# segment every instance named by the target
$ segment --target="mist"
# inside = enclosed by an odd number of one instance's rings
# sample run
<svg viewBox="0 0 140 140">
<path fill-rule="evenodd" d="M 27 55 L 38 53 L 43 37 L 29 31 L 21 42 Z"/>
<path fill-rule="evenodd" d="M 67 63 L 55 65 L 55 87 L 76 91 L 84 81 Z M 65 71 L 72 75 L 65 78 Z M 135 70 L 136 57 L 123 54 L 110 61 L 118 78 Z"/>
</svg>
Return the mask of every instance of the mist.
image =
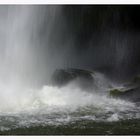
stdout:
<svg viewBox="0 0 140 140">
<path fill-rule="evenodd" d="M 11 5 L 9 6 L 1 6 L 0 9 L 1 30 L 0 35 L 1 37 L 0 42 L 1 66 L 0 73 L 2 81 L 18 80 L 28 84 L 37 85 L 47 84 L 51 75 L 55 69 L 72 67 L 77 68 L 87 69 L 100 71 L 113 78 L 126 79 L 130 76 L 139 73 L 139 68 L 138 62 L 139 58 L 139 50 L 138 48 L 139 44 L 138 37 L 139 39 L 139 34 L 130 21 L 131 17 L 130 12 L 126 13 L 129 7 L 122 7 L 116 6 L 112 7 L 106 6 L 71 6 L 51 5 L 47 6 L 43 5 L 33 6 L 24 5 L 20 6 Z M 120 19 L 124 17 L 123 21 Z"/>
<path fill-rule="evenodd" d="M 60 26 L 57 22 L 58 19 L 61 18 L 61 6 L 1 6 L 0 10 L 1 28 L 0 36 L 1 36 L 0 54 L 1 60 L 1 68 L 0 70 L 1 80 L 7 82 L 11 81 L 12 82 L 23 82 L 27 84 L 33 84 L 37 85 L 43 81 L 47 81 L 51 73 L 58 67 L 62 67 L 63 61 L 63 55 L 62 49 L 60 52 L 60 44 L 53 43 L 55 37 L 59 35 L 58 33 L 62 30 L 63 25 Z M 59 26 L 61 27 L 58 31 Z M 68 49 L 66 48 L 65 52 Z"/>
<path fill-rule="evenodd" d="M 139 7 L 135 6 L 113 6 L 109 5 L 105 6 L 93 5 L 23 5 L 0 5 L 0 131 L 8 130 L 39 125 L 43 126 L 52 125 L 63 125 L 83 120 L 105 122 L 110 122 L 128 119 L 135 119 L 140 118 L 139 105 L 130 99 L 140 99 L 138 94 L 140 89 L 135 83 L 129 83 L 126 87 L 121 83 L 124 81 L 128 81 L 138 75 L 140 70 L 139 59 L 139 48 L 140 42 L 139 37 L 140 23 L 137 19 L 139 18 Z M 90 86 L 92 86 L 92 90 L 85 90 L 77 86 L 78 84 L 74 80 L 62 87 L 51 85 L 50 80 L 53 74 L 56 70 L 64 71 L 69 78 L 69 76 L 73 78 L 73 73 L 84 75 L 85 80 L 89 80 Z M 126 98 L 111 97 L 111 90 L 120 94 L 125 93 Z M 130 91 L 136 91 L 136 94 L 131 94 Z M 66 83 L 66 79 L 61 74 L 62 78 Z M 92 79 L 95 83 L 92 85 Z M 130 95 L 128 99 L 127 95 Z M 76 71 L 71 71 L 71 69 Z"/>
</svg>

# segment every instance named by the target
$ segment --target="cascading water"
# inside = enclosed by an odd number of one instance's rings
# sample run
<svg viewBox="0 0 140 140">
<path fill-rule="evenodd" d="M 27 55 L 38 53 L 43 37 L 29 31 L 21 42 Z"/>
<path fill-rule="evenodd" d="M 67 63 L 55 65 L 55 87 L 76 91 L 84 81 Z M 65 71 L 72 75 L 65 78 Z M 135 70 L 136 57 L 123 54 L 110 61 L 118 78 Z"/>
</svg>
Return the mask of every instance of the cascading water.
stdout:
<svg viewBox="0 0 140 140">
<path fill-rule="evenodd" d="M 61 11 L 61 7 L 52 6 L 48 7 L 32 6 L 0 6 L 0 22 L 1 20 L 0 29 L 0 62 L 1 66 L 0 71 L 0 129 L 1 131 L 23 127 L 27 127 L 41 125 L 45 126 L 50 125 L 61 125 L 68 124 L 75 121 L 80 120 L 105 121 L 117 121 L 121 119 L 138 118 L 140 117 L 140 115 L 138 112 L 139 108 L 135 104 L 128 101 L 108 97 L 108 87 L 107 82 L 110 82 L 100 74 L 96 74 L 95 79 L 97 83 L 101 89 L 99 93 L 94 91 L 90 93 L 82 90 L 77 87 L 75 87 L 71 84 L 61 88 L 49 86 L 46 84 L 39 88 L 34 86 L 39 84 L 41 80 L 46 78 L 46 81 L 52 71 L 66 63 L 64 59 L 67 54 L 68 48 L 60 53 L 67 53 L 59 56 L 56 52 L 61 50 L 50 51 L 53 46 L 51 42 L 54 29 L 57 25 L 57 18 L 60 17 L 62 18 Z M 45 37 L 45 42 L 38 38 L 42 31 L 41 27 L 45 25 L 48 30 L 44 33 Z M 44 47 L 46 51 L 44 55 Z"/>
</svg>

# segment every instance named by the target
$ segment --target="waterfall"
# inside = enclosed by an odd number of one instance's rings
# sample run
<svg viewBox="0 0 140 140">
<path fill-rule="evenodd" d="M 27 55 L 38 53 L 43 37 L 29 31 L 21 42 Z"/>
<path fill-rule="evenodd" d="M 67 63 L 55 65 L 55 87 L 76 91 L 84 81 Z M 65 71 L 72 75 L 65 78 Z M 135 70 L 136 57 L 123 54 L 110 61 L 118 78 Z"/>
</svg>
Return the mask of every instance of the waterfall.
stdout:
<svg viewBox="0 0 140 140">
<path fill-rule="evenodd" d="M 69 31 L 68 26 L 63 16 L 61 6 L 0 6 L 0 78 L 0 131 L 15 128 L 28 126 L 36 124 L 43 125 L 51 124 L 56 125 L 62 124 L 84 119 L 98 121 L 116 121 L 120 119 L 138 117 L 138 110 L 134 103 L 118 99 L 108 97 L 108 94 L 100 93 L 99 94 L 94 91 L 90 93 L 82 90 L 72 84 L 70 84 L 65 87 L 60 88 L 49 86 L 47 83 L 52 73 L 56 68 L 69 67 L 78 64 L 78 61 L 73 62 L 76 54 L 72 47 L 74 47 L 73 38 L 68 38 L 72 36 L 65 31 Z M 97 73 L 96 78 L 97 82 L 102 89 L 100 90 L 103 92 L 107 82 L 103 75 Z M 2 123 L 3 117 L 4 115 L 6 123 Z M 133 110 L 137 111 L 130 115 Z M 39 89 L 37 85 L 41 85 Z"/>
<path fill-rule="evenodd" d="M 38 84 L 45 79 L 47 79 L 50 74 L 60 63 L 61 66 L 61 57 L 55 55 L 57 54 L 51 48 L 51 44 L 50 42 L 55 35 L 53 32 L 56 27 L 56 18 L 60 15 L 61 7 L 51 6 L 46 6 L 48 7 L 42 6 L 1 6 L 0 17 L 1 22 L 0 27 L 0 34 L 1 38 L 0 43 L 0 60 L 1 66 L 0 73 L 1 81 L 9 82 L 13 83 L 14 82 L 22 82 L 28 84 Z"/>
</svg>

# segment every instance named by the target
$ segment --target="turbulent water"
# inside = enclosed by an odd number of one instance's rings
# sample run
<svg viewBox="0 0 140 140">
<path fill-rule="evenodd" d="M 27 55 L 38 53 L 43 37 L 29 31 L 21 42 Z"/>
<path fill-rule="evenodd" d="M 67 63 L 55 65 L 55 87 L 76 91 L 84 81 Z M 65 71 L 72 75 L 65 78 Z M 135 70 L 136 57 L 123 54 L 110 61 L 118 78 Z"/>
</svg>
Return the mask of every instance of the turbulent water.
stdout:
<svg viewBox="0 0 140 140">
<path fill-rule="evenodd" d="M 74 85 L 69 85 L 65 87 L 61 88 L 53 87 L 49 86 L 45 86 L 41 89 L 36 90 L 30 89 L 26 89 L 19 86 L 15 85 L 15 88 L 12 84 L 12 86 L 1 87 L 0 90 L 1 95 L 0 102 L 0 130 L 6 130 L 23 127 L 28 127 L 42 125 L 42 126 L 49 125 L 55 125 L 53 126 L 68 124 L 74 122 L 78 120 L 88 120 L 100 122 L 101 121 L 116 121 L 121 120 L 138 118 L 140 117 L 139 108 L 133 103 L 123 100 L 119 99 L 109 98 L 107 93 L 99 93 L 95 92 L 91 93 L 82 91 L 79 89 L 72 86 Z"/>
<path fill-rule="evenodd" d="M 87 92 L 83 91 L 74 85 L 70 84 L 61 88 L 45 85 L 37 87 L 34 86 L 40 82 L 42 78 L 47 78 L 45 75 L 59 67 L 63 64 L 63 57 L 60 55 L 59 59 L 53 53 L 53 57 L 49 57 L 52 55 L 48 50 L 44 56 L 43 49 L 44 43 L 40 42 L 37 40 L 39 36 L 36 34 L 41 30 L 40 27 L 45 23 L 47 27 L 47 33 L 46 38 L 47 42 L 45 46 L 50 47 L 48 43 L 53 30 L 53 27 L 57 25 L 54 24 L 56 16 L 60 16 L 61 8 L 50 7 L 47 11 L 43 6 L 43 8 L 23 6 L 12 6 L 2 7 L 1 5 L 0 14 L 0 34 L 1 38 L 0 43 L 0 61 L 1 65 L 0 70 L 0 130 L 3 131 L 18 128 L 42 125 L 42 126 L 53 125 L 64 125 L 79 120 L 104 121 L 108 122 L 112 121 L 116 121 L 126 119 L 140 118 L 139 107 L 134 103 L 127 101 L 113 98 L 109 97 L 109 93 L 108 82 L 104 76 L 100 74 L 96 74 L 94 78 L 100 90 L 91 92 Z M 58 59 L 54 59 L 54 55 L 56 58 Z"/>
</svg>

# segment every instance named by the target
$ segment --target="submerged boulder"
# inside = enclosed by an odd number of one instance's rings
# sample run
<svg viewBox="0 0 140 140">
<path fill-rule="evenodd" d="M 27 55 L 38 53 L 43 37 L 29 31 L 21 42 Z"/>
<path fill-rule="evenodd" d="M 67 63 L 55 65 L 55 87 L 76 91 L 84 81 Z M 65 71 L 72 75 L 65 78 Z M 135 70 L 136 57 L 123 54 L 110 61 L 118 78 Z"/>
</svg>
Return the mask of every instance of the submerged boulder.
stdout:
<svg viewBox="0 0 140 140">
<path fill-rule="evenodd" d="M 140 87 L 138 88 L 131 89 L 124 91 L 119 90 L 121 89 L 116 89 L 110 90 L 110 96 L 112 97 L 128 100 L 128 101 L 139 102 L 140 100 Z"/>
<path fill-rule="evenodd" d="M 51 80 L 52 85 L 60 87 L 64 86 L 70 83 L 70 82 L 74 82 L 76 85 L 77 86 L 85 90 L 90 90 L 92 89 L 94 84 L 94 80 L 93 76 L 94 72 L 86 70 L 80 69 L 76 69 L 71 68 L 67 69 L 57 69 L 53 74 Z"/>
<path fill-rule="evenodd" d="M 113 89 L 112 88 L 109 92 L 109 95 L 112 97 L 124 99 L 126 99 L 130 101 L 132 101 L 139 102 L 140 100 L 140 77 L 139 75 L 135 77 L 131 80 L 131 81 L 126 84 L 123 84 L 125 85 L 121 88 L 118 87 L 117 89 L 117 87 Z"/>
<path fill-rule="evenodd" d="M 114 89 L 110 90 L 110 96 L 114 97 L 118 97 L 120 95 L 124 93 L 125 92 L 123 92 L 118 89 Z"/>
<path fill-rule="evenodd" d="M 122 84 L 124 86 L 119 87 L 115 87 L 110 84 L 110 80 L 109 82 L 105 77 L 104 79 L 102 74 L 87 70 L 79 69 L 69 68 L 67 69 L 57 69 L 53 74 L 51 78 L 51 85 L 59 87 L 63 87 L 69 84 L 73 84 L 83 90 L 91 92 L 92 91 L 106 93 L 104 92 L 108 93 L 109 91 L 109 96 L 115 98 L 125 99 L 130 101 L 139 102 L 140 100 L 140 77 L 135 77 L 134 79 L 129 82 Z"/>
<path fill-rule="evenodd" d="M 135 89 L 136 88 L 126 89 L 124 90 L 115 88 L 115 89 L 110 90 L 109 94 L 110 92 L 110 96 L 115 97 L 129 96 L 128 95 L 128 93 L 134 91 Z"/>
</svg>

